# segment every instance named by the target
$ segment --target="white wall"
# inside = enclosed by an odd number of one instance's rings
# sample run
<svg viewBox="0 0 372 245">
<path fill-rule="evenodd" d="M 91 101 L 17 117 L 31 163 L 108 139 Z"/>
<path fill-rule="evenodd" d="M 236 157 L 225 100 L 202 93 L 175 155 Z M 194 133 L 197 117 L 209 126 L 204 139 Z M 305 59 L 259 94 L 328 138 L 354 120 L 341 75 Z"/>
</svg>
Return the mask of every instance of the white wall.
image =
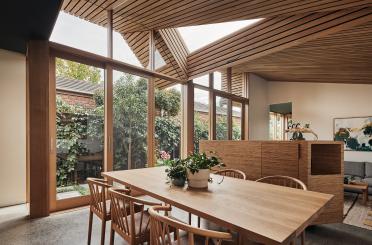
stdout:
<svg viewBox="0 0 372 245">
<path fill-rule="evenodd" d="M 333 118 L 344 117 L 372 116 L 372 85 L 344 84 L 310 83 L 274 82 L 267 82 L 268 94 L 268 105 L 287 102 L 292 102 L 292 110 L 293 120 L 303 124 L 310 123 L 311 127 L 318 135 L 320 140 L 333 140 Z M 345 151 L 345 160 L 354 161 L 368 161 L 372 162 L 372 153 L 368 152 L 363 152 Z M 258 95 L 262 94 L 261 89 L 258 89 Z"/>
<path fill-rule="evenodd" d="M 26 201 L 26 59 L 24 55 L 0 49 L 0 139 L 0 207 L 23 203 Z"/>
<path fill-rule="evenodd" d="M 248 117 L 249 125 L 249 140 L 267 140 L 269 137 L 269 117 L 268 94 L 268 82 L 264 79 L 254 74 L 249 74 L 249 86 L 248 90 L 249 94 L 249 113 Z"/>
</svg>

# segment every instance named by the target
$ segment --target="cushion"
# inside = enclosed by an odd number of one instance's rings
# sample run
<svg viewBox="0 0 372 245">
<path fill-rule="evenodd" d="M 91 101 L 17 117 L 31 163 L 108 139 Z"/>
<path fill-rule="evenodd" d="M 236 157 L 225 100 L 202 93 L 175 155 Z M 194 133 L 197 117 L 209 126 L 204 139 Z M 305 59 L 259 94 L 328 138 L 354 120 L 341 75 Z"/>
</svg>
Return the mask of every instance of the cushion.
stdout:
<svg viewBox="0 0 372 245">
<path fill-rule="evenodd" d="M 372 178 L 372 162 L 366 162 L 365 165 L 365 174 L 366 178 Z"/>
<path fill-rule="evenodd" d="M 357 162 L 345 161 L 344 164 L 344 171 L 345 175 L 359 176 L 360 177 L 364 178 L 365 176 L 365 163 L 363 162 Z"/>
</svg>

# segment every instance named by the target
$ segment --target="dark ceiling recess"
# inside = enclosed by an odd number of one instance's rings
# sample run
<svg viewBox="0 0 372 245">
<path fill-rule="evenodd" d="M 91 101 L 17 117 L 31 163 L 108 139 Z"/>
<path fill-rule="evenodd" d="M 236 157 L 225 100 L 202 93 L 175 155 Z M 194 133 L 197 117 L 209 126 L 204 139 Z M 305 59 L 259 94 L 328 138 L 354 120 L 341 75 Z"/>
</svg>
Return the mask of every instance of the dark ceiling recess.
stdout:
<svg viewBox="0 0 372 245">
<path fill-rule="evenodd" d="M 31 39 L 42 40 L 48 40 L 51 34 L 60 9 L 62 4 L 63 0 L 6 0 L 1 2 L 0 13 L 0 48 L 23 53 L 26 53 L 26 47 L 27 41 Z"/>
</svg>

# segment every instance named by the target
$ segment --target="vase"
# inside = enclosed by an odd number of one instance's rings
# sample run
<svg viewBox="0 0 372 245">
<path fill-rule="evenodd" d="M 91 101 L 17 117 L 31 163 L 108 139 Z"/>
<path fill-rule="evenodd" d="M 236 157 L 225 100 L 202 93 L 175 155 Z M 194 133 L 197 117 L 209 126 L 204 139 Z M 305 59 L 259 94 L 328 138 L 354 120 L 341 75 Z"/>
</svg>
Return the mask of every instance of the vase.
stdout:
<svg viewBox="0 0 372 245">
<path fill-rule="evenodd" d="M 183 187 L 185 184 L 185 180 L 186 182 L 185 178 L 175 178 L 177 179 L 172 179 L 172 184 L 175 186 Z"/>
<path fill-rule="evenodd" d="M 206 188 L 208 187 L 208 183 L 210 176 L 210 170 L 208 169 L 200 169 L 199 171 L 194 173 L 194 174 L 189 170 L 187 170 L 188 184 L 189 187 L 194 188 Z"/>
</svg>

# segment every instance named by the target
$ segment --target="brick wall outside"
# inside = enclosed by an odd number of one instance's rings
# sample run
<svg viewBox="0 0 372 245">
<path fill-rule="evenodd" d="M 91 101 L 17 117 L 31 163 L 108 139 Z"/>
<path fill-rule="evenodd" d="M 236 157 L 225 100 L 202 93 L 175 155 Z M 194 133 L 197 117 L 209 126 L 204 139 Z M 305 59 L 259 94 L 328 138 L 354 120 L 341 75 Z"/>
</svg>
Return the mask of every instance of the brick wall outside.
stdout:
<svg viewBox="0 0 372 245">
<path fill-rule="evenodd" d="M 61 99 L 70 105 L 80 105 L 84 107 L 84 108 L 91 109 L 95 107 L 96 107 L 95 101 L 94 101 L 93 97 L 88 95 L 84 95 L 68 93 L 57 91 L 57 95 L 61 97 Z"/>
</svg>

